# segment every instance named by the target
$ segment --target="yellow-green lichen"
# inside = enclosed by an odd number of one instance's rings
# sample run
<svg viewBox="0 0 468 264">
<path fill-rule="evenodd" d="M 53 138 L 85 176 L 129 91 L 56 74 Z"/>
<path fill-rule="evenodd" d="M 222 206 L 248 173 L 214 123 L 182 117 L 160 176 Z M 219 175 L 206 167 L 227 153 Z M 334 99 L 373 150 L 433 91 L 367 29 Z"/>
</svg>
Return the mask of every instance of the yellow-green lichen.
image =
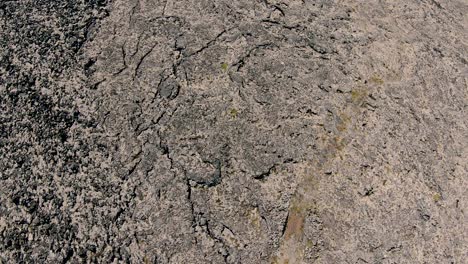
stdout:
<svg viewBox="0 0 468 264">
<path fill-rule="evenodd" d="M 369 82 L 379 85 L 382 85 L 384 82 L 382 78 L 381 78 L 377 75 L 373 75 L 369 80 Z"/>
<path fill-rule="evenodd" d="M 248 214 L 249 221 L 253 224 L 253 226 L 257 228 L 258 230 L 261 227 L 260 222 L 261 222 L 261 218 L 260 214 L 258 210 L 259 209 L 255 207 L 255 208 L 249 211 Z"/>
<path fill-rule="evenodd" d="M 361 88 L 356 88 L 358 89 L 353 89 L 351 92 L 351 98 L 354 103 L 358 104 L 362 103 L 364 99 L 368 96 L 368 92 L 365 89 Z"/>
<path fill-rule="evenodd" d="M 339 114 L 339 118 L 337 126 L 338 131 L 342 132 L 346 130 L 348 126 L 348 125 L 351 121 L 351 117 L 347 114 L 343 112 L 340 112 Z"/>
</svg>

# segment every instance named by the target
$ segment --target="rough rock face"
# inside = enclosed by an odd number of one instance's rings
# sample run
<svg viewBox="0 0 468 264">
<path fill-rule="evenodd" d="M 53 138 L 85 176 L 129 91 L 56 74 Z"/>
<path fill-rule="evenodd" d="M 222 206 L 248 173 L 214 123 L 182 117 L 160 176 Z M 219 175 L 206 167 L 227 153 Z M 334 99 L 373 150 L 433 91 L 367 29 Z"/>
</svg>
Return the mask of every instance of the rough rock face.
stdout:
<svg viewBox="0 0 468 264">
<path fill-rule="evenodd" d="M 468 115 L 468 3 L 464 0 L 378 1 L 354 2 L 350 1 L 248 0 L 165 0 L 85 0 L 27 1 L 0 2 L 0 263 L 465 263 L 468 258 Z"/>
</svg>

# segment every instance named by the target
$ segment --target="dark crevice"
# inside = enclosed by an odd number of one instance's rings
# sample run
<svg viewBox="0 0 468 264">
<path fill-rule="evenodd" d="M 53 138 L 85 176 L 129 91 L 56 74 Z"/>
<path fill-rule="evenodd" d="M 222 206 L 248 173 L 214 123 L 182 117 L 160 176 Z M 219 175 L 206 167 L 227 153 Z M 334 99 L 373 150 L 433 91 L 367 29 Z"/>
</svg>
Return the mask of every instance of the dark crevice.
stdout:
<svg viewBox="0 0 468 264">
<path fill-rule="evenodd" d="M 133 80 L 134 80 L 138 77 L 139 73 L 139 70 L 146 57 L 149 56 L 156 46 L 156 44 L 155 44 L 145 53 L 143 55 L 138 62 L 135 68 L 134 73 Z"/>
<path fill-rule="evenodd" d="M 217 242 L 221 244 L 223 249 L 227 251 L 226 252 L 222 252 L 218 251 L 218 254 L 220 254 L 223 256 L 225 263 L 227 263 L 227 259 L 229 255 L 229 252 L 226 250 L 229 248 L 222 239 L 219 238 L 214 235 L 211 231 L 209 227 L 209 221 L 208 221 L 205 227 L 206 233 L 210 238 Z"/>
<path fill-rule="evenodd" d="M 270 166 L 267 171 L 266 171 L 254 176 L 254 179 L 259 180 L 264 180 L 270 176 L 275 170 L 277 165 L 276 164 L 271 166 Z"/>
<path fill-rule="evenodd" d="M 287 226 L 289 219 L 289 212 L 288 210 L 286 217 L 286 218 L 283 224 L 281 233 L 281 237 L 284 237 L 285 231 L 286 233 Z"/>
<path fill-rule="evenodd" d="M 208 187 L 214 187 L 222 183 L 222 176 L 221 161 L 218 159 L 216 159 L 215 162 L 207 162 L 211 164 L 212 164 L 216 167 L 216 171 L 213 173 L 212 177 L 208 180 L 190 179 L 200 185 Z"/>
<path fill-rule="evenodd" d="M 187 56 L 187 57 L 191 57 L 198 54 L 202 52 L 206 49 L 210 47 L 216 43 L 220 37 L 222 37 L 228 30 L 227 31 L 226 29 L 221 32 L 213 39 L 209 41 L 209 42 L 204 45 L 199 49 L 192 53 Z"/>
<path fill-rule="evenodd" d="M 265 44 L 261 44 L 257 45 L 249 50 L 248 51 L 247 53 L 239 58 L 237 62 L 232 65 L 234 67 L 236 67 L 236 71 L 238 71 L 244 66 L 247 59 L 252 56 L 252 54 L 256 51 L 260 49 L 264 49 L 273 47 L 277 47 L 275 44 L 271 43 L 263 43 Z"/>
<path fill-rule="evenodd" d="M 269 19 L 262 19 L 261 22 L 264 23 L 270 24 L 275 26 L 279 26 L 283 28 L 289 30 L 300 29 L 302 28 L 303 30 L 303 27 L 299 25 L 287 25 L 278 21 Z"/>
<path fill-rule="evenodd" d="M 125 42 L 121 47 L 121 54 L 123 62 L 123 67 L 119 69 L 116 73 L 113 74 L 113 76 L 117 76 L 118 75 L 124 71 L 128 68 L 126 61 L 126 55 L 125 46 Z"/>
</svg>

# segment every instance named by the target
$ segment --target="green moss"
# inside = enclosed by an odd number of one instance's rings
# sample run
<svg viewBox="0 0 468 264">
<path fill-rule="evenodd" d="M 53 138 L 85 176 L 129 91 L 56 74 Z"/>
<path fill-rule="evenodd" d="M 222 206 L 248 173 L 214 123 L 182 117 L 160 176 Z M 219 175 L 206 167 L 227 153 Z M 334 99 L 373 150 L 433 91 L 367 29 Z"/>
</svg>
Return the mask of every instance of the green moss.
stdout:
<svg viewBox="0 0 468 264">
<path fill-rule="evenodd" d="M 306 247 L 309 248 L 309 249 L 314 247 L 314 242 L 310 239 L 309 238 L 306 242 Z"/>
<path fill-rule="evenodd" d="M 238 110 L 233 108 L 234 109 L 230 109 L 229 114 L 230 114 L 232 118 L 237 118 L 238 112 Z"/>
<path fill-rule="evenodd" d="M 228 67 L 228 64 L 227 63 L 223 63 L 222 62 L 221 67 L 224 71 L 227 71 Z"/>
</svg>

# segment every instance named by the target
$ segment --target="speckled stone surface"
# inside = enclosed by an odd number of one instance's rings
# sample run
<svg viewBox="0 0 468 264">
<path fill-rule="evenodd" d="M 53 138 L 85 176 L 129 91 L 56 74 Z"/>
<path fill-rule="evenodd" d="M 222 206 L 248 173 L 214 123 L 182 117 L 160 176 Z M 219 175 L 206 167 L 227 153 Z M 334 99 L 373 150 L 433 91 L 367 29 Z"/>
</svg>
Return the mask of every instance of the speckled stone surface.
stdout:
<svg viewBox="0 0 468 264">
<path fill-rule="evenodd" d="M 468 255 L 468 2 L 464 0 L 379 1 L 271 0 L 133 0 L 33 1 L 24 0 L 0 2 L 0 263 L 327 263 L 467 263 Z"/>
</svg>

